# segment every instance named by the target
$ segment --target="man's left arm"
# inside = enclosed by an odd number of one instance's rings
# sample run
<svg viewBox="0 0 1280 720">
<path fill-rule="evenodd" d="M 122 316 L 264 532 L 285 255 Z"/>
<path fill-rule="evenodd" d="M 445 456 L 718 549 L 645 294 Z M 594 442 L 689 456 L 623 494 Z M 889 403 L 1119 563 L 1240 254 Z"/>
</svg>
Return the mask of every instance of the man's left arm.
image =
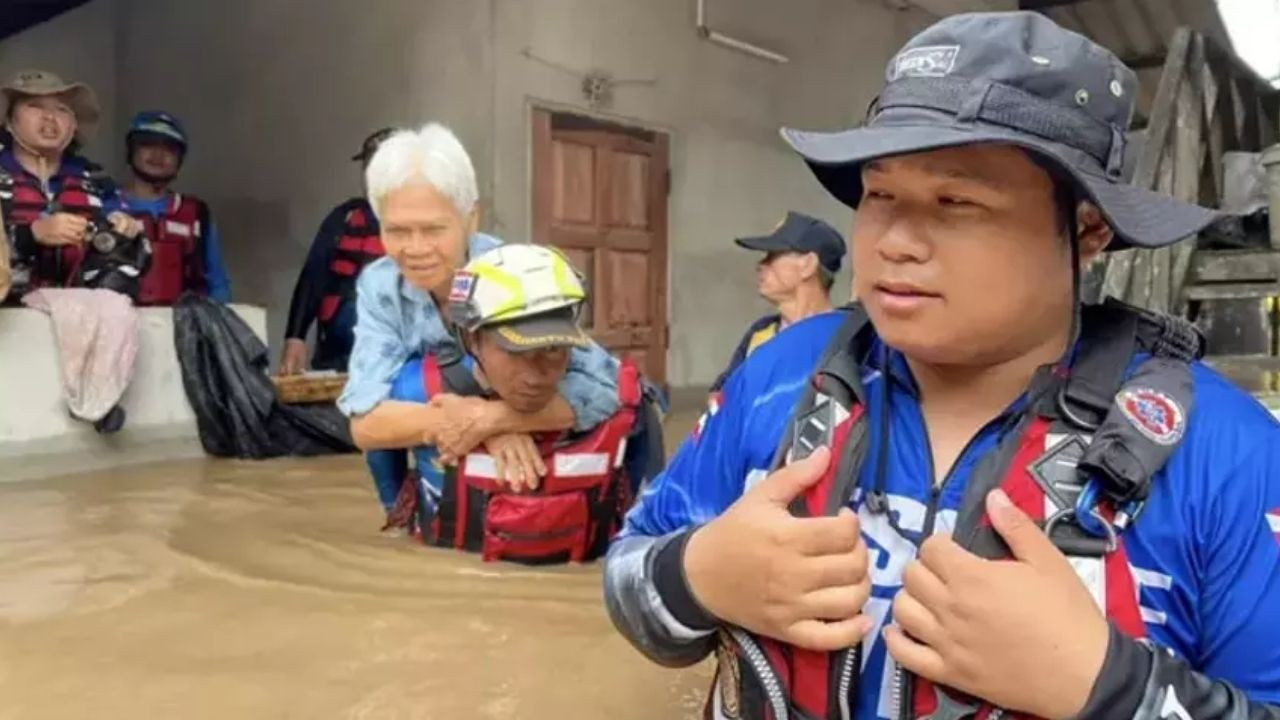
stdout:
<svg viewBox="0 0 1280 720">
<path fill-rule="evenodd" d="M 218 231 L 218 225 L 214 224 L 214 220 L 210 220 L 201 230 L 205 237 L 205 254 L 203 260 L 205 267 L 205 288 L 211 298 L 224 304 L 232 300 L 232 279 L 227 273 L 227 265 L 223 260 L 223 239 Z"/>
</svg>

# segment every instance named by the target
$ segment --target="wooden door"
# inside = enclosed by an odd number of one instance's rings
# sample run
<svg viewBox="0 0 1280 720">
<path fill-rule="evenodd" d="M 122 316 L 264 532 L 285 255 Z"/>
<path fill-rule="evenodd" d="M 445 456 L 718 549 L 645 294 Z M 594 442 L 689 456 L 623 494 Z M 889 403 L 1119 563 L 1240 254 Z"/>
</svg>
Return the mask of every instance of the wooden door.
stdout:
<svg viewBox="0 0 1280 720">
<path fill-rule="evenodd" d="M 666 314 L 668 139 L 664 134 L 614 125 L 574 115 L 535 110 L 533 120 L 533 242 L 560 248 L 586 278 L 591 302 L 584 308 L 583 323 L 595 340 L 618 356 L 631 358 L 653 382 L 665 387 L 668 332 Z"/>
</svg>

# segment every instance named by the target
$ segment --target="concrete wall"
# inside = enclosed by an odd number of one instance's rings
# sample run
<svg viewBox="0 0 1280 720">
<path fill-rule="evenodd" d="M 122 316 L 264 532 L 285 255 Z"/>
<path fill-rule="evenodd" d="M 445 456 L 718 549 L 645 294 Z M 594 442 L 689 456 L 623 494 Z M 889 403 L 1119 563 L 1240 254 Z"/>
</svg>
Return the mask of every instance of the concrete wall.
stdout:
<svg viewBox="0 0 1280 720">
<path fill-rule="evenodd" d="M 0 480 L 13 480 L 37 474 L 41 455 L 57 456 L 59 466 L 64 470 L 76 464 L 77 456 L 88 461 L 87 466 L 139 461 L 149 456 L 138 452 L 143 447 L 168 446 L 167 451 L 182 448 L 199 455 L 194 414 L 185 396 L 174 346 L 172 311 L 152 307 L 140 310 L 139 342 L 133 380 L 120 403 L 127 413 L 126 427 L 116 435 L 99 436 L 88 423 L 72 419 L 67 410 L 60 375 L 58 350 L 48 315 L 26 308 L 0 308 L 0 378 L 6 378 L 0 390 Z M 265 318 L 262 309 L 237 305 L 232 307 L 260 337 L 265 337 Z"/>
<path fill-rule="evenodd" d="M 278 349 L 294 281 L 316 228 L 329 208 L 360 191 L 359 167 L 348 159 L 370 131 L 384 125 L 413 124 L 436 116 L 458 126 L 482 169 L 488 165 L 485 125 L 491 115 L 485 83 L 471 84 L 489 74 L 483 60 L 488 2 L 381 0 L 365 3 L 336 0 L 229 0 L 175 3 L 168 0 L 119 0 L 121 104 L 130 108 L 162 106 L 186 119 L 194 144 L 180 184 L 208 200 L 222 232 L 235 299 L 267 307 L 272 348 Z"/>
<path fill-rule="evenodd" d="M 776 135 L 779 125 L 838 129 L 860 118 L 879 83 L 884 62 L 910 33 L 930 20 L 927 14 L 889 10 L 878 0 L 709 0 L 712 27 L 788 54 L 792 62 L 779 66 L 700 40 L 694 32 L 694 0 L 305 0 L 172 2 L 168 0 L 98 0 L 18 39 L 23 44 L 45 32 L 59 49 L 74 46 L 99 26 L 117 29 L 84 63 L 116 77 L 115 126 L 140 107 L 164 107 L 185 118 L 194 144 L 179 185 L 208 199 L 221 228 L 236 300 L 267 307 L 269 337 L 277 349 L 294 280 L 315 228 L 329 207 L 359 190 L 358 170 L 347 159 L 369 129 L 439 119 L 457 130 L 478 167 L 485 226 L 512 241 L 529 238 L 530 107 L 545 106 L 596 115 L 670 133 L 673 186 L 670 210 L 670 315 L 673 328 L 668 380 L 677 387 L 707 383 L 715 376 L 745 325 L 767 307 L 755 298 L 751 255 L 733 249 L 731 237 L 770 230 L 787 208 L 815 213 L 847 231 L 851 214 L 828 198 Z M 621 78 L 652 79 L 654 85 L 619 87 L 612 108 L 589 110 L 573 75 L 523 56 L 523 49 L 552 63 L 575 70 L 604 69 Z M 849 285 L 842 276 L 835 292 L 842 301 Z M 726 283 L 704 283 L 710 271 Z"/>
<path fill-rule="evenodd" d="M 54 19 L 0 42 L 0 77 L 7 81 L 17 70 L 42 69 L 57 73 L 67 80 L 85 82 L 95 90 L 103 112 L 103 118 L 94 137 L 85 145 L 88 156 L 114 172 L 122 168 L 120 132 L 118 121 L 115 20 L 118 8 L 118 0 L 95 0 Z"/>
<path fill-rule="evenodd" d="M 675 387 L 708 384 L 717 375 L 747 324 L 769 308 L 754 295 L 753 256 L 734 247 L 732 237 L 770 231 L 788 208 L 815 214 L 847 233 L 852 213 L 829 198 L 777 135 L 781 125 L 815 129 L 844 128 L 860 119 L 882 80 L 885 62 L 912 32 L 930 20 L 928 14 L 887 10 L 881 3 L 852 0 L 709 0 L 708 19 L 713 29 L 789 55 L 790 63 L 777 65 L 703 41 L 694 33 L 695 3 L 691 0 L 497 0 L 495 47 L 497 113 L 495 139 L 496 226 L 501 235 L 524 239 L 530 231 L 529 163 L 530 109 L 533 105 L 588 111 L 574 76 L 521 54 L 526 47 L 534 57 L 574 70 L 608 70 L 615 78 L 654 80 L 653 85 L 621 86 L 606 117 L 670 133 L 673 182 L 669 212 L 671 345 L 668 368 L 669 380 Z M 848 296 L 847 272 L 838 281 L 833 295 L 842 303 Z"/>
</svg>

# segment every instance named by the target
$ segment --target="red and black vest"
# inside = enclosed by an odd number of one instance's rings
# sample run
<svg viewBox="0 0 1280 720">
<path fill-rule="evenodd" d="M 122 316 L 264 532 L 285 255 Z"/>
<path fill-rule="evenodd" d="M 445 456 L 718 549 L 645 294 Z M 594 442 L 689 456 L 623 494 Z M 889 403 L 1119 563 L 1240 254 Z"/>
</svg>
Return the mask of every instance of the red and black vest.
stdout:
<svg viewBox="0 0 1280 720">
<path fill-rule="evenodd" d="M 643 396 L 638 368 L 631 362 L 623 359 L 618 370 L 619 411 L 591 431 L 571 436 L 550 432 L 536 437 L 548 470 L 535 491 L 514 494 L 498 483 L 494 459 L 483 452 L 472 452 L 453 468 L 447 468 L 438 507 L 433 518 L 420 517 L 416 532 L 426 544 L 481 553 L 485 561 L 506 560 L 534 564 L 589 561 L 603 555 L 634 498 L 624 462 L 628 437 L 637 423 Z M 424 383 L 431 396 L 453 389 L 433 356 L 428 355 L 423 364 Z"/>
<path fill-rule="evenodd" d="M 204 203 L 196 197 L 174 193 L 163 214 L 156 216 L 144 211 L 129 211 L 143 224 L 145 236 L 149 239 L 152 253 L 150 268 L 141 278 L 138 299 L 139 305 L 172 305 L 184 291 L 206 292 L 203 253 L 203 232 L 207 231 L 208 211 Z"/>
<path fill-rule="evenodd" d="M 344 302 L 355 299 L 355 280 L 364 266 L 382 257 L 385 253 L 381 240 L 378 223 L 366 206 L 357 206 L 346 211 L 342 233 L 337 240 L 335 252 L 328 268 L 330 276 L 326 294 L 322 297 L 317 317 L 322 324 L 330 322 Z"/>
<path fill-rule="evenodd" d="M 65 212 L 92 219 L 102 214 L 105 199 L 115 192 L 109 178 L 97 166 L 85 165 L 79 169 L 69 169 L 66 162 L 50 182 L 50 186 L 57 185 L 57 191 L 50 196 L 40 180 L 24 169 L 9 167 L 9 163 L 0 163 L 0 204 L 6 225 L 13 227 L 29 226 L 46 213 Z M 43 287 L 63 287 L 71 285 L 84 253 L 80 245 L 52 247 L 37 244 L 31 267 L 27 290 Z"/>
<path fill-rule="evenodd" d="M 991 490 L 1001 487 L 1016 505 L 1041 524 L 1055 545 L 1069 558 L 1113 625 L 1136 638 L 1145 635 L 1135 584 L 1128 565 L 1122 531 L 1138 513 L 1149 492 L 1151 480 L 1180 442 L 1193 399 L 1189 362 L 1203 353 L 1201 337 L 1188 324 L 1112 302 L 1085 308 L 1080 352 L 1069 371 L 1045 369 L 1032 383 L 1025 409 L 994 450 L 980 460 L 966 486 L 952 536 L 959 545 L 984 558 L 1005 559 L 1012 556 L 986 516 L 984 499 Z M 861 646 L 830 653 L 810 651 L 726 626 L 719 631 L 717 678 L 705 717 L 779 720 L 850 719 L 857 705 Z M 834 459 L 828 472 L 790 508 L 798 516 L 833 515 L 853 497 L 871 436 L 858 364 L 872 343 L 870 325 L 861 309 L 853 308 L 814 376 L 814 382 L 800 402 L 774 464 L 780 466 L 827 445 Z M 900 720 L 940 717 L 992 720 L 1023 717 L 898 670 L 892 703 Z M 887 500 L 880 480 L 857 496 L 871 513 L 888 513 Z M 1151 354 L 1131 375 L 1127 369 L 1139 352 Z M 881 427 L 876 429 L 882 457 L 888 448 Z"/>
</svg>

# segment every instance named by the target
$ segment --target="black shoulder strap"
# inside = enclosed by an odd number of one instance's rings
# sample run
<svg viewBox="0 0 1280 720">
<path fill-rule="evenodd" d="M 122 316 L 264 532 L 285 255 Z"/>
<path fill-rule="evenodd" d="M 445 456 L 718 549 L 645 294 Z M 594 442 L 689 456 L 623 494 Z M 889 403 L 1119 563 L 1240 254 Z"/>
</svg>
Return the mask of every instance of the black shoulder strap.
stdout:
<svg viewBox="0 0 1280 720">
<path fill-rule="evenodd" d="M 1193 399 L 1190 364 L 1202 347 L 1195 330 L 1183 321 L 1160 316 L 1111 300 L 1083 308 L 1081 345 L 1069 377 L 1056 392 L 1042 392 L 1034 407 L 1007 433 L 995 450 L 980 460 L 971 478 L 955 524 L 955 541 L 984 558 L 1008 557 L 1008 547 L 988 528 L 979 528 L 986 491 L 1001 484 L 1034 414 L 1053 417 L 1093 435 L 1076 466 L 1082 482 L 1096 477 L 1108 499 L 1118 508 L 1148 497 L 1152 477 L 1163 467 L 1181 439 Z M 1152 356 L 1126 377 L 1136 352 L 1149 352 Z"/>
<path fill-rule="evenodd" d="M 860 304 L 851 303 L 836 309 L 844 316 L 839 327 L 824 350 L 815 369 L 813 381 L 808 386 L 797 403 L 787 425 L 787 430 L 774 454 L 770 469 L 777 469 L 788 461 L 788 452 L 797 447 L 790 460 L 800 460 L 821 444 L 808 446 L 804 444 L 796 445 L 795 438 L 805 416 L 813 414 L 825 378 L 833 378 L 847 389 L 848 394 L 861 402 L 865 399 L 861 386 L 857 365 L 857 360 L 852 347 L 854 338 L 870 326 L 869 318 Z"/>
<path fill-rule="evenodd" d="M 1102 483 L 1104 492 L 1118 506 L 1147 499 L 1153 475 L 1163 467 L 1182 439 L 1195 398 L 1190 363 L 1202 356 L 1205 342 L 1194 326 L 1182 319 L 1153 313 L 1112 300 L 1094 308 L 1093 326 L 1086 324 L 1091 348 L 1074 369 L 1064 392 L 1067 405 L 1082 400 L 1085 394 L 1072 388 L 1085 388 L 1088 393 L 1110 390 L 1088 400 L 1105 399 L 1099 421 L 1093 425 L 1093 438 L 1077 465 L 1082 475 L 1096 477 Z M 1136 351 L 1142 350 L 1151 354 L 1126 380 L 1125 375 Z"/>
<path fill-rule="evenodd" d="M 445 388 L 450 392 L 458 395 L 471 396 L 479 396 L 484 394 L 483 389 L 476 380 L 472 372 L 467 369 L 462 362 L 463 354 L 461 350 L 450 345 L 441 348 L 435 352 L 437 362 Z"/>
<path fill-rule="evenodd" d="M 836 429 L 856 405 L 865 405 L 865 395 L 861 382 L 858 360 L 872 330 L 868 317 L 861 305 L 851 304 L 838 309 L 845 317 L 820 357 L 811 382 L 797 403 L 773 459 L 772 470 L 792 461 L 802 459 L 820 447 L 827 446 L 837 453 L 834 482 L 830 487 L 824 510 L 830 516 L 846 503 L 857 480 L 857 468 L 865 454 L 866 422 L 858 422 L 849 431 L 840 447 L 834 447 Z M 803 499 L 797 498 L 790 508 L 795 515 L 810 514 Z"/>
</svg>

